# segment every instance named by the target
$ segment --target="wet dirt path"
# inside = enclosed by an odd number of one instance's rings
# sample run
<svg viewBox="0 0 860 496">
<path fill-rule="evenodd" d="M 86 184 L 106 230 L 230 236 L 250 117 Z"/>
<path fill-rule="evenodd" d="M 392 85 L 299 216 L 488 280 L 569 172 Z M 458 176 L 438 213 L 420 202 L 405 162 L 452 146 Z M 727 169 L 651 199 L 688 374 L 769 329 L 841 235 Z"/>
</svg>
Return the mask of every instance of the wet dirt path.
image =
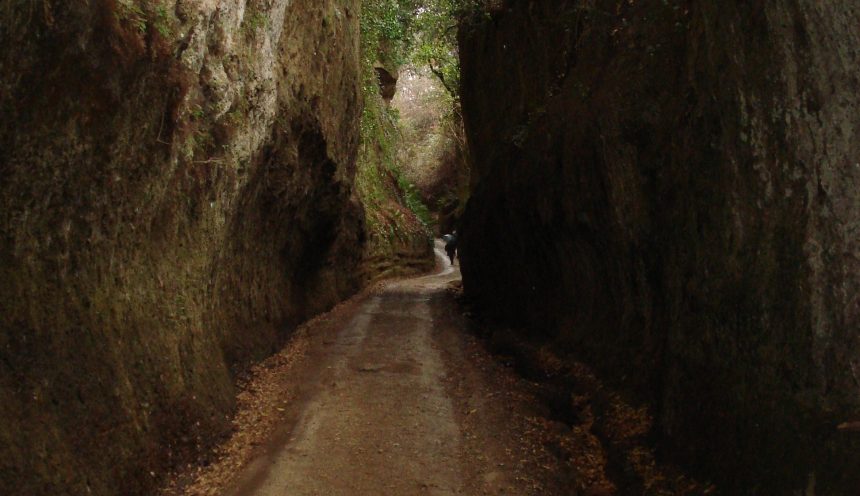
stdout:
<svg viewBox="0 0 860 496">
<path fill-rule="evenodd" d="M 517 454 L 523 449 L 514 449 L 517 435 L 511 433 L 510 404 L 497 390 L 498 386 L 484 381 L 478 365 L 469 361 L 464 348 L 462 330 L 450 297 L 445 292 L 451 282 L 459 279 L 459 271 L 440 259 L 441 271 L 435 275 L 390 283 L 360 306 L 343 328 L 323 342 L 318 354 L 309 358 L 315 371 L 313 384 L 308 385 L 281 433 L 244 471 L 226 494 L 237 496 L 378 495 L 531 494 L 538 485 L 516 474 Z M 487 408 L 495 396 L 495 407 Z"/>
</svg>

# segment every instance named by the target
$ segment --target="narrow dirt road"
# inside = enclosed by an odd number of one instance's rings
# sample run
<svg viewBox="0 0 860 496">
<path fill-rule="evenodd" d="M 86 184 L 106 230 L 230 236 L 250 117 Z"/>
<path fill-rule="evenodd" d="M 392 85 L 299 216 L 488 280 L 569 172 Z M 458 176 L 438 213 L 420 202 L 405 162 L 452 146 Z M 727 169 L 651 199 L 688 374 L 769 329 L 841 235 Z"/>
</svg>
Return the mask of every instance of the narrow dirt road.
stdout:
<svg viewBox="0 0 860 496">
<path fill-rule="evenodd" d="M 549 488 L 536 478 L 551 468 L 551 456 L 529 442 L 530 401 L 516 392 L 516 379 L 499 372 L 505 368 L 492 362 L 463 331 L 464 323 L 446 289 L 460 275 L 437 248 L 441 270 L 435 275 L 391 283 L 364 301 L 346 324 L 309 351 L 302 388 L 286 415 L 283 428 L 225 492 L 233 496 L 364 495 L 550 494 Z"/>
<path fill-rule="evenodd" d="M 439 244 L 437 248 L 438 270 L 434 275 L 393 282 L 370 289 L 300 327 L 281 351 L 252 368 L 240 381 L 232 432 L 207 456 L 173 474 L 160 496 L 292 496 L 527 495 L 554 496 L 671 495 L 698 496 L 716 494 L 713 485 L 699 483 L 656 458 L 648 436 L 653 422 L 645 406 L 628 403 L 580 362 L 564 364 L 548 345 L 533 348 L 529 359 L 523 359 L 529 343 L 518 342 L 510 330 L 468 320 L 454 296 L 459 292 L 459 268 L 450 266 Z"/>
<path fill-rule="evenodd" d="M 243 373 L 238 381 L 237 410 L 231 421 L 232 428 L 196 461 L 172 473 L 159 496 L 356 496 L 457 495 L 702 496 L 718 494 L 715 485 L 691 479 L 675 466 L 657 458 L 650 434 L 654 422 L 646 405 L 629 402 L 581 362 L 560 360 L 551 344 L 526 342 L 510 329 L 466 316 L 456 297 L 461 289 L 459 268 L 450 265 L 438 243 L 436 274 L 393 282 L 367 290 L 297 328 L 281 351 Z"/>
</svg>

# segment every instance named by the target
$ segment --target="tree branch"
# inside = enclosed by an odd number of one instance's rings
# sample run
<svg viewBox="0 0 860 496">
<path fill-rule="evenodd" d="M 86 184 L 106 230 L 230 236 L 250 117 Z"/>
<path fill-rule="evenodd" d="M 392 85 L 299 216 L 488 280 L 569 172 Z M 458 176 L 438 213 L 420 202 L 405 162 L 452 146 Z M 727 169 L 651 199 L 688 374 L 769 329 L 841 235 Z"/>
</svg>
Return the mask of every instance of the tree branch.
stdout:
<svg viewBox="0 0 860 496">
<path fill-rule="evenodd" d="M 458 96 L 456 91 L 451 87 L 447 81 L 443 72 L 435 67 L 434 66 L 432 59 L 428 60 L 428 64 L 431 71 L 440 81 L 443 86 L 446 90 L 455 100 Z"/>
</svg>

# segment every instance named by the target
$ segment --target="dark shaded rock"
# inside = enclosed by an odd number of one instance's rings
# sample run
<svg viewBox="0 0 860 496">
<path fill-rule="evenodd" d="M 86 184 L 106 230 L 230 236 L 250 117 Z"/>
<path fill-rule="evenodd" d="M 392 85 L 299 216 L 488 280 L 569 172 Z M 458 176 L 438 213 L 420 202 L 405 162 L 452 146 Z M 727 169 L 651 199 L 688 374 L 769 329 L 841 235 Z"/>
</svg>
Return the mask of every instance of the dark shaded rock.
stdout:
<svg viewBox="0 0 860 496">
<path fill-rule="evenodd" d="M 395 96 L 397 89 L 397 84 L 398 78 L 396 73 L 384 67 L 378 65 L 374 67 L 380 89 L 380 95 L 386 102 L 390 102 Z"/>
<path fill-rule="evenodd" d="M 462 100 L 473 165 L 472 196 L 462 224 L 462 267 L 466 291 L 498 318 L 556 343 L 652 402 L 664 443 L 688 466 L 707 477 L 717 477 L 728 494 L 788 494 L 814 485 L 817 495 L 853 494 L 860 485 L 860 438 L 836 427 L 860 414 L 860 259 L 857 255 L 860 218 L 860 99 L 856 90 L 860 68 L 860 9 L 852 5 L 801 1 L 785 3 L 642 1 L 554 2 L 505 2 L 488 15 L 477 16 L 461 27 Z"/>
</svg>

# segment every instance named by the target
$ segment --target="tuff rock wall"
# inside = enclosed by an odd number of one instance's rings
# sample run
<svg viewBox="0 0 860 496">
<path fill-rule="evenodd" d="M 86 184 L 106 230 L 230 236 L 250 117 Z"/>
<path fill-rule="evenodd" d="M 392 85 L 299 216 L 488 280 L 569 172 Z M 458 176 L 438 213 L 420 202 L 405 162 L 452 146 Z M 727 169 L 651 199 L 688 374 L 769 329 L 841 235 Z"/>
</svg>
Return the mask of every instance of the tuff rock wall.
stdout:
<svg viewBox="0 0 860 496">
<path fill-rule="evenodd" d="M 851 2 L 704 0 L 583 1 L 549 0 L 545 2 L 500 2 L 461 25 L 462 101 L 473 163 L 472 194 L 461 229 L 464 287 L 491 315 L 598 368 L 604 375 L 651 403 L 664 451 L 705 478 L 713 478 L 727 494 L 854 494 L 860 485 L 860 435 L 836 426 L 860 419 L 860 121 L 860 8 Z"/>
<path fill-rule="evenodd" d="M 363 213 L 352 191 L 360 112 L 358 1 L 222 0 L 143 0 L 39 1 L 1 0 L 0 5 L 0 360 L 0 484 L 5 494 L 141 494 L 153 487 L 165 470 L 198 454 L 226 429 L 233 402 L 233 375 L 249 362 L 273 352 L 294 325 L 356 290 L 364 235 Z"/>
</svg>

